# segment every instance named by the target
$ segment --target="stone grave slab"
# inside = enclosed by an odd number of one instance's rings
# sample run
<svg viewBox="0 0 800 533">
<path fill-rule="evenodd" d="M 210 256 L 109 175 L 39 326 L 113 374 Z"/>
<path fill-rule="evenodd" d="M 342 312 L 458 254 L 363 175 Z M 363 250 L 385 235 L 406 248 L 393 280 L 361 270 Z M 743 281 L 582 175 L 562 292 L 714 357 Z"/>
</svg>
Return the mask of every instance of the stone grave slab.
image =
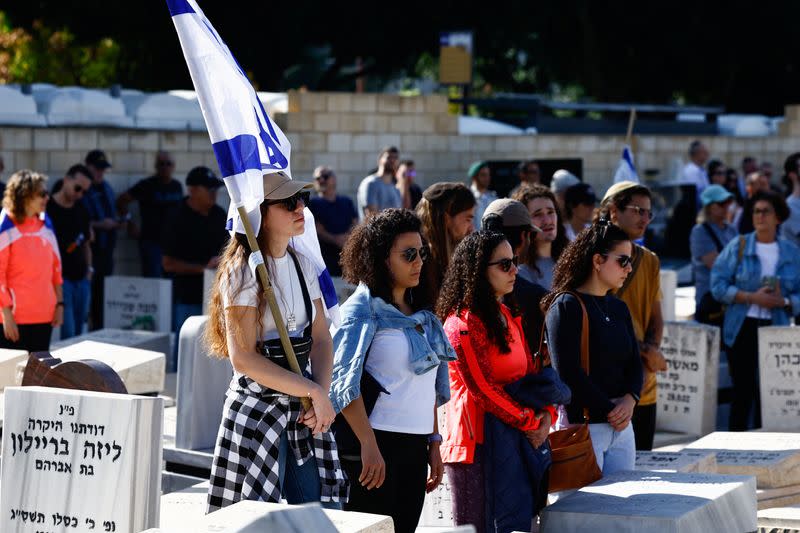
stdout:
<svg viewBox="0 0 800 533">
<path fill-rule="evenodd" d="M 51 352 L 85 341 L 91 341 L 145 350 L 167 354 L 171 354 L 170 343 L 170 337 L 168 332 L 157 332 L 137 330 L 129 330 L 109 328 L 103 328 L 51 344 Z"/>
<path fill-rule="evenodd" d="M 768 532 L 778 531 L 788 533 L 800 532 L 800 505 L 796 506 L 789 506 L 760 510 L 757 515 L 757 519 L 759 531 Z"/>
<path fill-rule="evenodd" d="M 716 456 L 714 452 L 708 452 L 700 450 L 686 450 L 678 452 L 654 451 L 636 451 L 636 470 L 670 472 L 695 473 L 716 473 Z"/>
<path fill-rule="evenodd" d="M 759 328 L 759 361 L 762 428 L 771 431 L 800 431 L 800 328 L 771 326 Z"/>
<path fill-rule="evenodd" d="M 82 359 L 95 359 L 108 365 L 117 372 L 124 383 L 130 394 L 138 394 L 160 392 L 164 389 L 165 371 L 165 354 L 163 353 L 91 341 L 84 341 L 52 352 L 52 355 L 65 361 L 70 361 Z"/>
<path fill-rule="evenodd" d="M 664 321 L 672 321 L 676 320 L 676 294 L 678 279 L 678 273 L 674 270 L 660 269 L 660 284 L 662 295 L 661 305 L 663 316 Z"/>
<path fill-rule="evenodd" d="M 718 371 L 719 361 L 719 328 L 700 324 L 684 322 L 665 322 L 661 350 L 667 362 L 667 370 L 658 374 L 658 406 L 656 422 L 656 430 L 678 432 L 701 436 L 714 431 L 716 424 Z"/>
<path fill-rule="evenodd" d="M 172 280 L 137 277 L 117 276 L 109 276 L 104 279 L 104 328 L 136 329 L 142 330 L 168 332 L 172 330 Z"/>
<path fill-rule="evenodd" d="M 452 504 L 452 490 L 446 475 L 444 473 L 441 484 L 433 491 L 425 496 L 423 508 L 418 526 L 439 527 L 455 526 Z"/>
<path fill-rule="evenodd" d="M 178 365 L 177 391 L 176 400 L 177 406 L 176 447 L 192 450 L 204 450 L 213 449 L 219 428 L 225 396 L 232 376 L 232 368 L 229 360 L 211 357 L 201 339 L 209 316 L 194 316 L 187 319 L 180 330 Z"/>
<path fill-rule="evenodd" d="M 774 507 L 780 507 L 800 504 L 800 484 L 774 489 L 757 489 L 758 510 Z"/>
<path fill-rule="evenodd" d="M 590 531 L 600 533 L 638 532 L 661 533 L 724 531 L 729 532 L 753 532 L 756 528 L 756 513 L 755 480 L 749 476 L 725 476 L 713 474 L 695 474 L 658 472 L 624 471 L 606 477 L 545 508 L 542 515 L 541 528 L 543 532 L 578 531 Z"/>
<path fill-rule="evenodd" d="M 27 361 L 28 352 L 23 350 L 18 350 L 0 349 L 0 391 L 7 387 L 16 385 L 16 368 L 19 363 Z"/>
<path fill-rule="evenodd" d="M 0 482 L 0 531 L 7 533 L 34 533 L 38 531 L 113 531 L 117 533 L 133 533 L 158 525 L 161 478 L 161 439 L 163 403 L 160 398 L 38 387 L 9 387 L 5 391 L 2 474 Z"/>
<path fill-rule="evenodd" d="M 716 451 L 717 471 L 721 474 L 748 475 L 756 476 L 759 488 L 779 488 L 800 484 L 800 434 L 792 433 L 758 432 L 715 432 L 688 445 L 685 449 Z"/>
</svg>

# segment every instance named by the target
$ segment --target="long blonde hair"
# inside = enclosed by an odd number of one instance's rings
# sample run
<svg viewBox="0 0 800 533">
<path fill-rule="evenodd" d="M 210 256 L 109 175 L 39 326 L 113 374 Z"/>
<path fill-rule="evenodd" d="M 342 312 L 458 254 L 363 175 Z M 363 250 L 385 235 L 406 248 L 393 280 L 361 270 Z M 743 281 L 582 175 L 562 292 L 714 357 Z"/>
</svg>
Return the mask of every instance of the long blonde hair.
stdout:
<svg viewBox="0 0 800 533">
<path fill-rule="evenodd" d="M 26 217 L 26 202 L 33 196 L 38 193 L 41 188 L 45 187 L 48 177 L 44 174 L 27 169 L 23 169 L 16 172 L 10 177 L 3 196 L 2 205 L 11 215 L 14 220 L 18 223 L 22 223 Z"/>
</svg>

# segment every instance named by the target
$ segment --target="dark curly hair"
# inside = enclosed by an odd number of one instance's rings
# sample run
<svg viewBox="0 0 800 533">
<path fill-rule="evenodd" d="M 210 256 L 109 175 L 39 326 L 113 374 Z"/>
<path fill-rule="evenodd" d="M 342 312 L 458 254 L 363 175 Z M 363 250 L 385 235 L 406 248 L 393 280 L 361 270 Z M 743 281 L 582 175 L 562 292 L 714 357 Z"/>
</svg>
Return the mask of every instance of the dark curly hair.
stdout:
<svg viewBox="0 0 800 533">
<path fill-rule="evenodd" d="M 488 264 L 496 247 L 508 239 L 501 233 L 490 231 L 480 231 L 467 236 L 456 248 L 442 286 L 437 304 L 436 312 L 441 321 L 445 321 L 448 316 L 457 315 L 466 310 L 478 317 L 486 329 L 489 340 L 500 348 L 501 354 L 510 352 L 509 342 L 510 338 L 508 327 L 502 322 L 499 305 L 495 294 L 488 280 L 487 273 Z"/>
<path fill-rule="evenodd" d="M 550 189 L 540 184 L 524 184 L 515 192 L 512 198 L 521 202 L 527 208 L 530 201 L 539 198 L 549 199 L 552 203 L 554 207 L 557 219 L 556 223 L 557 229 L 556 239 L 552 242 L 551 255 L 554 262 L 558 260 L 561 254 L 569 242 L 564 224 L 564 220 L 555 196 Z M 536 264 L 538 257 L 538 252 L 535 244 L 532 241 L 525 263 L 532 268 L 539 274 L 541 274 Z"/>
<path fill-rule="evenodd" d="M 770 203 L 774 210 L 779 223 L 785 222 L 790 217 L 790 210 L 784 198 L 778 194 L 771 191 L 759 191 L 752 197 L 751 201 L 753 206 L 760 201 Z"/>
<path fill-rule="evenodd" d="M 347 239 L 341 253 L 340 260 L 344 279 L 352 284 L 364 283 L 369 289 L 372 296 L 380 298 L 393 305 L 392 288 L 393 284 L 386 260 L 398 235 L 411 232 L 420 233 L 421 222 L 414 212 L 405 209 L 391 208 L 382 211 L 355 227 Z M 425 291 L 413 290 L 407 293 L 407 299 L 415 310 L 420 309 L 429 303 L 427 299 L 421 297 Z M 423 286 L 422 280 L 416 290 Z"/>
<path fill-rule="evenodd" d="M 556 264 L 554 271 L 552 290 L 542 299 L 541 308 L 546 313 L 556 296 L 560 293 L 566 291 L 574 291 L 590 277 L 593 266 L 593 255 L 598 254 L 607 254 L 619 244 L 630 240 L 627 234 L 620 228 L 604 219 L 580 232 L 574 241 L 569 244 Z"/>
</svg>

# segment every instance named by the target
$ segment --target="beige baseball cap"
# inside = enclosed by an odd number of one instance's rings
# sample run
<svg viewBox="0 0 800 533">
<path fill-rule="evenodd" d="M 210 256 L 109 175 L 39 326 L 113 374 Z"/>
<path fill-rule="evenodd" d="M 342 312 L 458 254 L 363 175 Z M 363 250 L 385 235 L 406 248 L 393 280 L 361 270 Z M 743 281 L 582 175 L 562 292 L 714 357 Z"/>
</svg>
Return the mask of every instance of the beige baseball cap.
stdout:
<svg viewBox="0 0 800 533">
<path fill-rule="evenodd" d="M 486 221 L 489 216 L 496 215 L 501 218 L 503 226 L 508 228 L 513 227 L 529 226 L 534 232 L 541 232 L 539 228 L 533 225 L 529 210 L 520 201 L 506 198 L 493 200 L 487 207 L 482 216 L 482 225 Z"/>
<path fill-rule="evenodd" d="M 263 175 L 264 194 L 264 198 L 271 200 L 279 200 L 291 197 L 298 192 L 302 190 L 315 188 L 313 183 L 291 179 L 289 176 L 282 172 L 278 172 Z"/>
</svg>

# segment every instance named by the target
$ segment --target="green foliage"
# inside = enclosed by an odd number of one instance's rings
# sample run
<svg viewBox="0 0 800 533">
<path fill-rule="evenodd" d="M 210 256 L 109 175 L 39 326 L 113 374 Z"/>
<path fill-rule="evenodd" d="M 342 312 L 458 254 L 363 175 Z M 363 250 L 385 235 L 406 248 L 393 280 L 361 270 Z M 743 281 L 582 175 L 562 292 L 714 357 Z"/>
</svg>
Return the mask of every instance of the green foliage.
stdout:
<svg viewBox="0 0 800 533">
<path fill-rule="evenodd" d="M 0 83 L 27 83 L 42 82 L 60 85 L 78 85 L 86 87 L 106 87 L 116 82 L 120 51 L 120 47 L 113 39 L 103 38 L 92 44 L 79 44 L 74 34 L 67 28 L 55 30 L 45 25 L 40 21 L 34 21 L 30 31 L 22 28 L 14 28 L 4 13 L 0 11 Z"/>
</svg>

